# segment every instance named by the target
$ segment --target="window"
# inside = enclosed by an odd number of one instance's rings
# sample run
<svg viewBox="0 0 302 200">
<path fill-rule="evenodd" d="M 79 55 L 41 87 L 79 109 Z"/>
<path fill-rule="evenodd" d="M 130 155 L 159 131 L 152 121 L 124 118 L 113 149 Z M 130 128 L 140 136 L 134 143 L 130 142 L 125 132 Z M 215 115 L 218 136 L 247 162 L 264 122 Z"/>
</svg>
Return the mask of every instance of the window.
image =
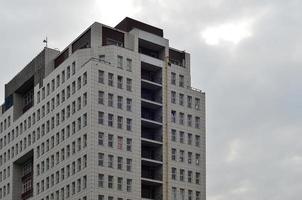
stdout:
<svg viewBox="0 0 302 200">
<path fill-rule="evenodd" d="M 113 148 L 114 138 L 112 134 L 109 134 L 108 137 L 108 147 L 109 147 Z"/>
<path fill-rule="evenodd" d="M 68 80 L 70 77 L 70 66 L 68 66 L 67 69 L 67 76 L 66 74 Z"/>
<path fill-rule="evenodd" d="M 127 97 L 126 103 L 127 101 L 127 111 L 132 111 L 132 99 L 128 98 Z"/>
<path fill-rule="evenodd" d="M 195 156 L 196 162 L 195 160 L 197 166 L 198 165 L 200 164 L 200 154 L 196 154 Z"/>
<path fill-rule="evenodd" d="M 181 94 L 180 92 L 179 97 L 179 103 L 182 107 L 184 104 L 184 94 Z"/>
<path fill-rule="evenodd" d="M 132 130 L 132 119 L 127 118 L 126 122 L 127 120 L 127 130 L 130 131 Z"/>
<path fill-rule="evenodd" d="M 63 70 L 61 76 L 61 80 L 63 84 L 65 81 L 65 70 Z"/>
<path fill-rule="evenodd" d="M 118 76 L 117 78 L 118 84 L 117 82 L 117 86 L 119 89 L 123 89 L 123 77 L 122 76 Z"/>
<path fill-rule="evenodd" d="M 132 159 L 127 159 L 126 161 L 126 165 L 127 171 L 131 172 L 132 170 Z"/>
<path fill-rule="evenodd" d="M 176 74 L 172 72 L 171 75 L 171 83 L 172 85 L 176 85 Z"/>
<path fill-rule="evenodd" d="M 104 154 L 102 153 L 98 153 L 98 166 L 104 166 Z"/>
<path fill-rule="evenodd" d="M 200 99 L 199 98 L 195 98 L 195 108 L 196 110 L 200 110 Z"/>
<path fill-rule="evenodd" d="M 195 135 L 195 145 L 196 147 L 200 147 L 200 136 L 199 135 Z"/>
<path fill-rule="evenodd" d="M 132 179 L 127 179 L 127 192 L 131 192 L 132 190 Z"/>
<path fill-rule="evenodd" d="M 127 77 L 126 83 L 126 87 L 127 91 L 132 91 L 132 79 L 128 78 Z"/>
<path fill-rule="evenodd" d="M 128 138 L 127 139 L 127 151 L 130 151 L 131 153 L 132 149 L 132 139 Z"/>
<path fill-rule="evenodd" d="M 113 189 L 113 176 L 108 176 L 108 188 Z"/>
<path fill-rule="evenodd" d="M 171 91 L 171 103 L 174 103 L 175 105 L 176 101 L 176 92 L 175 91 Z"/>
<path fill-rule="evenodd" d="M 195 128 L 199 129 L 200 127 L 200 117 L 195 117 Z"/>
<path fill-rule="evenodd" d="M 118 177 L 117 184 L 117 190 L 120 190 L 121 192 L 123 185 L 122 187 L 123 182 L 123 178 L 122 177 Z"/>
<path fill-rule="evenodd" d="M 126 63 L 127 61 L 126 66 L 126 70 L 128 71 L 132 71 L 132 60 L 128 58 L 127 57 Z"/>
<path fill-rule="evenodd" d="M 193 200 L 193 191 L 192 190 L 188 190 L 188 200 Z"/>
<path fill-rule="evenodd" d="M 172 148 L 172 152 L 171 157 L 172 160 L 176 161 L 176 149 Z"/>
<path fill-rule="evenodd" d="M 103 126 L 104 122 L 104 112 L 100 112 L 99 110 L 98 115 L 98 124 L 102 124 Z"/>
<path fill-rule="evenodd" d="M 86 85 L 87 83 L 87 73 L 86 71 L 83 75 L 83 85 Z"/>
<path fill-rule="evenodd" d="M 200 173 L 196 172 L 195 177 L 195 182 L 196 184 L 200 184 Z"/>
<path fill-rule="evenodd" d="M 177 130 L 173 129 L 171 131 L 171 140 L 174 142 L 176 142 L 177 138 L 176 140 L 176 131 Z"/>
<path fill-rule="evenodd" d="M 123 137 L 118 136 L 117 140 L 118 138 L 117 144 L 117 148 L 120 150 L 124 149 L 123 148 Z"/>
<path fill-rule="evenodd" d="M 99 91 L 98 94 L 98 104 L 104 104 L 104 92 L 103 91 Z"/>
<path fill-rule="evenodd" d="M 184 150 L 180 150 L 179 153 L 179 160 L 180 162 L 184 162 Z"/>
<path fill-rule="evenodd" d="M 99 70 L 98 73 L 98 82 L 103 84 L 104 82 L 104 71 Z"/>
<path fill-rule="evenodd" d="M 187 106 L 188 108 L 192 108 L 192 96 L 187 96 Z"/>
<path fill-rule="evenodd" d="M 75 73 L 75 66 L 76 68 L 75 64 L 76 65 L 74 61 L 72 64 L 72 75 L 76 74 Z"/>
<path fill-rule="evenodd" d="M 180 87 L 184 87 L 184 76 L 183 75 L 179 75 L 179 85 Z"/>
<path fill-rule="evenodd" d="M 111 73 L 109 73 L 108 76 L 108 85 L 110 86 L 114 86 L 114 75 Z"/>
<path fill-rule="evenodd" d="M 123 67 L 123 57 L 118 55 L 117 58 L 117 67 L 122 69 Z"/>
<path fill-rule="evenodd" d="M 177 189 L 174 187 L 172 187 L 172 200 L 177 200 Z"/>
<path fill-rule="evenodd" d="M 103 132 L 99 132 L 98 135 L 98 145 L 103 145 L 104 143 L 104 133 Z"/>
<path fill-rule="evenodd" d="M 179 133 L 179 139 L 180 143 L 184 143 L 184 133 L 185 132 L 181 131 Z"/>
<path fill-rule="evenodd" d="M 118 163 L 117 168 L 120 170 L 124 169 L 123 168 L 123 158 L 122 157 L 118 157 Z"/>
<path fill-rule="evenodd" d="M 188 145 L 192 145 L 192 143 L 193 137 L 191 133 L 188 133 L 188 142 L 187 140 Z"/>
<path fill-rule="evenodd" d="M 179 123 L 180 125 L 184 125 L 184 113 L 180 112 L 179 115 Z"/>
<path fill-rule="evenodd" d="M 191 164 L 192 162 L 192 152 L 188 152 L 188 164 Z"/>
<path fill-rule="evenodd" d="M 176 111 L 172 110 L 171 113 L 171 122 L 176 123 Z"/>
<path fill-rule="evenodd" d="M 196 200 L 201 200 L 201 196 L 199 191 L 196 191 L 196 195 L 194 196 L 196 196 Z"/>
<path fill-rule="evenodd" d="M 192 183 L 192 171 L 188 171 L 187 179 L 189 183 Z"/>
<path fill-rule="evenodd" d="M 187 125 L 190 127 L 192 127 L 192 115 L 187 115 Z"/>
<path fill-rule="evenodd" d="M 176 175 L 177 177 L 176 172 L 177 174 L 177 169 L 173 167 L 172 170 L 172 177 L 171 175 L 172 180 L 176 180 Z"/>
<path fill-rule="evenodd" d="M 108 125 L 109 127 L 113 127 L 113 125 L 114 121 L 113 123 L 114 118 L 113 114 L 108 114 Z"/>
<path fill-rule="evenodd" d="M 118 96 L 117 107 L 119 109 L 123 109 L 123 97 L 122 96 Z"/>
<path fill-rule="evenodd" d="M 113 104 L 114 98 L 113 94 L 109 93 L 108 94 L 108 105 L 109 107 L 113 107 Z"/>
<path fill-rule="evenodd" d="M 98 177 L 98 187 L 103 188 L 104 186 L 104 174 L 99 174 Z"/>
<path fill-rule="evenodd" d="M 180 169 L 180 181 L 184 181 L 185 171 L 184 169 Z"/>
</svg>

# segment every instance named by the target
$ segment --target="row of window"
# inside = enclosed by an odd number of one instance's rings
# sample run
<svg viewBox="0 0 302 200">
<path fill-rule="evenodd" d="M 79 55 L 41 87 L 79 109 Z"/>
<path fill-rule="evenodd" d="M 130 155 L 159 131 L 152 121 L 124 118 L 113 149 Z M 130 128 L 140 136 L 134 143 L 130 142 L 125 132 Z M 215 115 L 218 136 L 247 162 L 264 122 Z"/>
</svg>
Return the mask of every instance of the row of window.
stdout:
<svg viewBox="0 0 302 200">
<path fill-rule="evenodd" d="M 177 123 L 181 125 L 185 125 L 185 113 L 181 112 L 180 111 L 177 117 L 177 112 L 174 110 L 172 110 L 171 113 L 171 122 L 173 123 Z M 195 116 L 194 120 L 195 119 L 193 123 L 193 117 L 191 114 L 187 114 L 187 118 L 186 116 L 187 122 L 187 126 L 189 127 L 193 127 L 193 124 L 195 128 L 200 129 L 201 127 L 200 117 L 196 116 Z M 178 121 L 177 119 L 178 117 Z"/>
<path fill-rule="evenodd" d="M 0 127 L 0 133 L 1 133 L 6 130 L 6 129 L 10 127 L 11 123 L 11 117 L 9 114 L 9 116 L 2 121 L 1 120 Z"/>
<path fill-rule="evenodd" d="M 114 148 L 115 144 L 118 150 L 124 150 L 124 143 L 126 143 L 126 147 L 125 150 L 131 152 L 132 150 L 132 139 L 130 138 L 123 139 L 125 138 L 121 136 L 116 136 L 116 141 L 113 134 L 104 135 L 106 134 L 103 132 L 98 132 L 98 145 L 99 145 L 103 146 L 106 142 L 107 144 L 107 146 L 111 148 Z"/>
<path fill-rule="evenodd" d="M 58 170 L 40 181 L 37 184 L 37 194 L 46 190 L 47 190 L 57 184 L 58 184 L 66 179 L 74 177 L 72 176 L 79 172 L 83 169 L 87 167 L 87 155 L 83 156 L 83 160 L 86 159 L 85 163 L 83 165 L 82 162 L 82 158 L 79 158 L 71 163 L 72 164 L 65 165 L 67 166 L 60 169 L 62 170 Z"/>
<path fill-rule="evenodd" d="M 109 196 L 106 198 L 105 199 L 105 195 L 98 195 L 98 200 L 115 200 L 115 197 L 111 196 Z M 116 198 L 116 200 L 132 200 L 130 199 L 125 199 L 121 197 L 117 197 L 119 198 Z"/>
<path fill-rule="evenodd" d="M 183 188 L 179 188 L 179 189 L 175 187 L 172 187 L 172 200 L 201 200 L 201 192 L 199 191 L 187 190 L 187 191 Z"/>
<path fill-rule="evenodd" d="M 200 110 L 200 100 L 199 98 L 195 98 L 194 104 L 193 106 L 193 97 L 188 95 L 186 99 L 186 104 L 187 108 L 192 108 L 194 106 L 194 107 L 196 110 Z M 178 96 L 178 104 L 182 106 L 186 105 L 185 104 L 185 95 L 183 93 L 179 93 Z M 171 103 L 176 104 L 177 102 L 177 93 L 175 91 L 171 91 Z"/>
<path fill-rule="evenodd" d="M 5 152 L 4 153 L 0 155 L 0 167 L 4 163 L 12 158 L 20 152 L 21 152 L 37 140 L 37 141 L 42 137 L 45 135 L 45 124 L 42 124 L 42 126 L 37 128 L 37 133 L 36 130 L 35 130 L 22 140 L 21 140 Z M 37 159 L 41 155 L 53 148 L 61 142 L 65 140 L 65 128 L 64 128 L 60 130 L 62 131 L 56 133 L 56 136 L 53 135 L 50 139 L 47 139 L 45 143 L 43 142 L 42 141 L 41 145 L 37 146 Z M 84 113 L 82 116 L 78 117 L 78 119 L 70 124 L 66 126 L 66 138 L 70 137 L 71 134 L 75 134 L 76 132 L 81 130 L 81 128 L 87 126 L 87 113 Z M 87 135 L 84 135 L 83 142 L 86 146 L 87 144 Z M 46 134 L 50 131 L 47 127 L 46 125 Z"/>
<path fill-rule="evenodd" d="M 71 143 L 71 146 L 70 144 L 66 145 L 66 149 L 64 148 L 51 155 L 36 165 L 36 174 L 38 177 L 41 173 L 42 174 L 55 166 L 69 158 L 70 158 L 70 156 L 75 154 L 83 149 L 87 147 L 87 135 L 84 135 L 83 138 L 83 145 L 82 142 L 82 137 L 80 137 L 76 140 Z M 87 164 L 87 159 L 86 155 L 83 159 L 83 165 L 86 166 Z M 77 159 L 81 162 L 78 163 L 78 169 L 81 169 L 82 164 L 81 159 Z"/>
<path fill-rule="evenodd" d="M 103 153 L 98 153 L 98 166 L 100 166 L 105 167 L 105 163 L 106 163 L 106 167 L 111 168 L 115 168 L 119 170 L 125 170 L 129 172 L 133 171 L 132 170 L 132 159 L 128 158 L 126 158 L 126 159 L 121 156 L 116 156 L 116 161 L 114 155 L 110 154 L 107 155 L 107 156 Z M 105 159 L 106 156 L 108 158 L 105 161 Z M 116 162 L 116 166 L 115 167 L 115 162 Z M 125 166 L 126 164 L 126 168 Z"/>
<path fill-rule="evenodd" d="M 201 184 L 201 176 L 199 172 L 195 172 L 195 176 L 193 175 L 193 171 L 189 170 L 188 170 L 186 174 L 185 169 L 179 169 L 178 172 L 179 170 L 179 175 L 178 177 L 177 169 L 177 168 L 172 167 L 172 172 L 171 176 L 172 180 L 187 181 L 189 183 Z M 186 176 L 187 173 L 187 178 Z M 194 179 L 195 177 L 195 181 Z"/>
<path fill-rule="evenodd" d="M 125 65 L 123 56 L 119 55 L 117 57 L 117 68 L 121 69 L 125 69 L 124 68 L 128 71 L 131 72 L 132 70 L 132 59 L 128 58 L 126 58 L 126 65 Z M 99 55 L 99 61 L 103 62 L 108 63 L 106 60 L 104 53 L 103 55 Z"/>
<path fill-rule="evenodd" d="M 122 96 L 117 96 L 116 99 L 116 107 L 119 109 L 123 110 L 124 108 L 124 102 L 126 99 L 125 105 L 126 103 L 126 110 L 131 112 L 132 110 L 132 99 L 130 98 L 125 98 Z M 106 96 L 107 96 L 107 106 L 110 107 L 114 107 L 115 103 L 115 101 L 114 94 L 110 93 L 109 92 Z M 105 94 L 103 91 L 99 91 L 98 94 L 98 104 L 105 105 Z"/>
<path fill-rule="evenodd" d="M 69 184 L 68 184 L 64 187 L 63 187 L 59 190 L 55 191 L 55 192 L 50 194 L 45 197 L 45 200 L 62 200 L 67 199 L 80 192 L 87 189 L 87 176 L 85 175 L 84 177 L 78 178 L 74 181 L 73 181 Z M 47 183 L 42 183 L 43 179 L 42 181 L 36 184 L 36 193 L 37 195 L 43 192 L 44 190 L 45 187 L 47 191 Z M 86 200 L 87 200 L 87 198 L 86 196 L 81 199 Z"/>
<path fill-rule="evenodd" d="M 107 123 L 108 127 L 116 127 L 120 129 L 123 129 L 124 127 L 124 117 L 122 116 L 116 116 L 115 118 L 114 114 L 110 113 L 108 113 L 107 116 Z M 103 125 L 105 125 L 105 113 L 101 111 L 99 111 L 98 114 L 98 124 Z M 128 131 L 132 131 L 132 119 L 130 118 L 126 118 L 126 130 Z"/>
<path fill-rule="evenodd" d="M 60 85 L 65 83 L 65 80 L 67 80 L 72 76 L 70 75 L 75 75 L 76 66 L 74 61 L 70 69 L 70 66 L 67 66 L 66 70 L 66 74 L 64 68 L 61 72 L 61 73 L 56 76 L 56 78 L 52 79 L 49 84 L 48 82 L 46 85 L 46 87 L 42 87 L 37 93 L 37 103 L 40 103 L 41 100 L 43 100 L 58 88 Z M 87 72 L 84 72 L 82 76 L 79 76 L 77 82 L 78 88 L 81 88 L 83 82 L 83 86 L 87 84 Z"/>
<path fill-rule="evenodd" d="M 112 73 L 108 73 L 107 78 L 108 83 L 107 84 L 112 87 L 114 87 L 116 83 L 117 87 L 117 88 L 122 89 L 124 88 L 124 77 L 120 75 L 117 75 L 115 79 L 115 75 Z M 101 70 L 98 70 L 98 82 L 104 84 L 105 82 L 105 72 Z M 126 90 L 131 92 L 132 90 L 132 79 L 130 78 L 126 78 Z M 117 79 L 116 81 L 114 80 Z"/>
<path fill-rule="evenodd" d="M 184 79 L 184 75 L 179 74 L 178 79 L 178 86 L 181 87 L 185 87 Z M 172 72 L 171 73 L 171 83 L 172 85 L 176 85 L 177 81 L 177 80 L 176 76 L 177 77 L 176 73 Z"/>
<path fill-rule="evenodd" d="M 171 132 L 171 141 L 176 142 L 178 142 L 182 144 L 195 145 L 193 146 L 200 147 L 201 145 L 201 139 L 200 135 L 197 135 L 196 134 L 194 138 L 192 133 L 187 133 L 186 135 L 184 131 L 178 131 L 178 135 L 176 129 L 172 129 Z"/>
<path fill-rule="evenodd" d="M 13 130 L 2 137 L 0 139 L 0 150 L 7 145 L 24 132 L 37 122 L 55 109 L 55 98 L 53 98 L 35 112 L 30 116 L 13 129 Z M 80 96 L 74 101 L 69 105 L 68 105 L 59 112 L 54 116 L 51 119 L 51 121 L 48 120 L 46 124 L 46 132 L 49 132 L 49 129 L 53 129 L 56 125 L 57 126 L 62 122 L 69 118 L 74 113 L 87 105 L 87 93 L 85 93 L 81 96 Z M 44 136 L 43 131 L 45 131 L 45 124 L 41 126 L 42 134 Z M 58 94 L 56 99 L 60 99 L 59 94 Z M 85 124 L 86 121 L 82 122 Z"/>
<path fill-rule="evenodd" d="M 123 177 L 115 177 L 111 175 L 106 176 L 103 174 L 99 174 L 98 177 L 98 187 L 102 188 L 115 189 L 115 181 L 116 183 L 116 190 L 121 191 L 133 192 L 132 191 L 132 179 L 126 179 L 125 181 Z M 125 185 L 127 186 L 124 186 Z"/>
<path fill-rule="evenodd" d="M 183 163 L 187 161 L 188 164 L 194 164 L 195 162 L 195 165 L 199 166 L 201 161 L 201 155 L 199 153 L 195 153 L 195 157 L 193 159 L 193 153 L 189 151 L 187 153 L 187 157 L 185 154 L 185 150 L 179 150 L 178 159 L 177 156 L 177 149 L 173 148 L 171 150 L 171 160 L 174 161 L 182 162 Z M 196 160 L 193 160 L 194 159 Z"/>
<path fill-rule="evenodd" d="M 0 199 L 4 198 L 5 197 L 10 194 L 10 183 L 8 183 L 2 187 L 0 187 Z"/>
<path fill-rule="evenodd" d="M 1 182 L 10 177 L 11 172 L 10 171 L 10 166 L 8 166 L 8 167 L 4 169 L 1 171 L 0 172 L 0 182 Z"/>
</svg>

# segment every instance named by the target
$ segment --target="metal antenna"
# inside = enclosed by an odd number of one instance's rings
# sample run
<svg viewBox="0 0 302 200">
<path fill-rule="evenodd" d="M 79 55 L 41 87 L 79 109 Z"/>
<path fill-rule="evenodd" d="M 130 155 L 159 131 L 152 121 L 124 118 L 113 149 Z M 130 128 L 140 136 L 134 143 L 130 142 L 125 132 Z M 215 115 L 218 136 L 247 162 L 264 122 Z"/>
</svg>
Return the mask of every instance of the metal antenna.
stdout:
<svg viewBox="0 0 302 200">
<path fill-rule="evenodd" d="M 45 47 L 47 47 L 48 43 L 48 38 L 46 37 L 47 38 L 43 40 L 43 43 L 45 43 Z"/>
</svg>

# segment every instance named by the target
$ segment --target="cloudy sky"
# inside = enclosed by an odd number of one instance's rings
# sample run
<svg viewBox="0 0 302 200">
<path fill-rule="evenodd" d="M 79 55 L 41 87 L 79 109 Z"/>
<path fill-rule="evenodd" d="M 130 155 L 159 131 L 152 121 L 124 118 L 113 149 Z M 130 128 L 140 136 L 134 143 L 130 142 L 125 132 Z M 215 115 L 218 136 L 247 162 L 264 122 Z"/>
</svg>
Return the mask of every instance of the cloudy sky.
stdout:
<svg viewBox="0 0 302 200">
<path fill-rule="evenodd" d="M 192 65 L 192 82 L 194 87 L 202 88 L 207 94 L 207 184 L 208 200 L 300 200 L 302 195 L 302 13 L 302 0 L 130 0 L 87 0 L 83 1 L 75 0 L 30 0 L 24 1 L 0 0 L 0 57 L 1 61 L 0 86 L 0 98 L 3 103 L 3 86 L 38 53 L 42 50 L 44 37 L 48 35 L 49 47 L 62 49 L 86 28 L 95 21 L 114 26 L 127 15 L 165 29 L 165 37 L 169 39 L 172 46 L 190 52 Z"/>
</svg>

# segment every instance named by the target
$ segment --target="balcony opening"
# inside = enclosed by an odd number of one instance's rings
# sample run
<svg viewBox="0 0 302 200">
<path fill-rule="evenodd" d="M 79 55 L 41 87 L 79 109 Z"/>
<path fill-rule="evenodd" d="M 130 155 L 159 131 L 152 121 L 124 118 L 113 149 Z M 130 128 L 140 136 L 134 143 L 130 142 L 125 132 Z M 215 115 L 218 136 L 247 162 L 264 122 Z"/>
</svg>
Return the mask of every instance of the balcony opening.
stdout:
<svg viewBox="0 0 302 200">
<path fill-rule="evenodd" d="M 13 183 L 12 187 L 13 193 L 13 199 L 18 199 L 25 200 L 31 198 L 33 195 L 33 150 L 32 150 L 17 160 L 13 163 Z"/>
<path fill-rule="evenodd" d="M 139 53 L 150 56 L 154 58 L 161 59 L 159 60 L 164 60 L 165 49 L 164 47 L 153 43 L 142 39 L 139 39 Z"/>
<path fill-rule="evenodd" d="M 114 46 L 124 47 L 124 33 L 121 32 L 113 29 L 108 28 L 103 26 L 102 29 L 102 42 L 103 46 L 110 45 L 116 45 Z"/>
<path fill-rule="evenodd" d="M 169 49 L 169 61 L 173 64 L 183 67 L 185 67 L 185 52 L 178 51 L 171 49 Z"/>
<path fill-rule="evenodd" d="M 151 160 L 160 161 L 161 163 L 162 159 L 162 147 L 160 146 L 161 147 L 156 147 L 149 145 L 145 143 L 142 143 L 142 150 L 141 154 L 142 158 L 150 159 Z"/>
<path fill-rule="evenodd" d="M 162 142 L 162 128 L 160 127 L 156 127 L 150 128 L 152 127 L 147 127 L 143 126 L 143 125 L 142 123 L 141 133 L 141 137 L 146 139 L 153 140 L 158 142 Z"/>
<path fill-rule="evenodd" d="M 90 48 L 91 46 L 91 31 L 90 29 L 88 30 L 80 37 L 72 44 L 72 52 L 73 54 L 76 50 L 81 49 Z"/>
<path fill-rule="evenodd" d="M 54 68 L 56 68 L 62 63 L 69 57 L 69 48 L 66 49 L 61 53 L 60 54 L 56 59 L 55 57 L 54 64 Z"/>
<path fill-rule="evenodd" d="M 160 185 L 156 185 L 145 182 L 142 182 L 142 197 L 143 199 L 158 200 L 162 200 L 162 186 Z"/>
<path fill-rule="evenodd" d="M 142 117 L 142 118 L 154 121 L 161 123 L 162 123 L 162 114 L 161 109 L 158 109 L 156 110 L 148 108 L 142 107 L 141 113 Z"/>
<path fill-rule="evenodd" d="M 24 83 L 17 89 L 13 95 L 13 98 L 12 98 L 14 106 L 14 119 L 16 119 L 28 110 L 34 105 L 34 76 L 32 76 L 29 80 Z"/>
<path fill-rule="evenodd" d="M 162 181 L 162 165 L 154 166 L 151 165 L 151 166 L 146 163 L 142 163 L 142 167 L 141 176 L 143 178 L 155 180 L 160 181 Z"/>
<path fill-rule="evenodd" d="M 146 63 L 142 62 L 141 65 L 141 78 L 149 81 L 154 82 L 158 84 L 162 84 L 162 69 L 159 67 Z"/>
<path fill-rule="evenodd" d="M 162 103 L 162 93 L 161 89 L 157 91 L 155 90 L 142 88 L 141 91 L 141 96 L 142 98 L 147 100 L 156 102 L 157 103 Z"/>
</svg>

